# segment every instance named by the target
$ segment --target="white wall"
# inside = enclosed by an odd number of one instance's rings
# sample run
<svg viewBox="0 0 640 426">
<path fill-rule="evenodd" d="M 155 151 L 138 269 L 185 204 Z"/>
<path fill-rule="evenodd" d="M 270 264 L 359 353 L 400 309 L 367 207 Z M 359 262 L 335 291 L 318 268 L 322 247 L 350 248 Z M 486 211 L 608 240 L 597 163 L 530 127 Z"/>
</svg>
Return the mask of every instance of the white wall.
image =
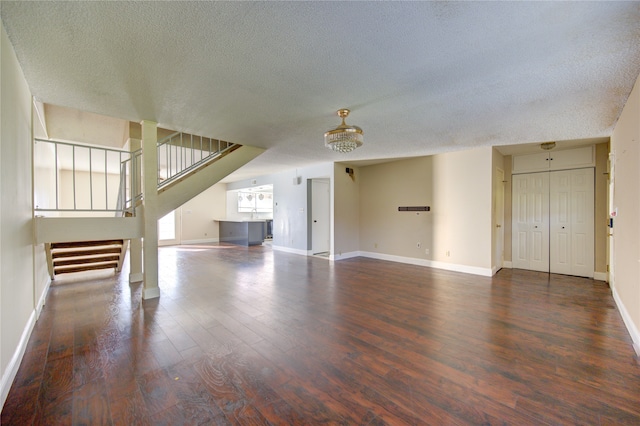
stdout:
<svg viewBox="0 0 640 426">
<path fill-rule="evenodd" d="M 639 77 L 616 125 L 611 138 L 611 151 L 615 159 L 614 170 L 615 187 L 613 197 L 613 205 L 619 210 L 614 222 L 612 246 L 615 254 L 611 261 L 613 272 L 613 279 L 610 283 L 618 306 L 633 339 L 636 352 L 640 355 L 640 191 L 640 77 Z"/>
<path fill-rule="evenodd" d="M 273 245 L 275 249 L 302 254 L 306 254 L 310 248 L 307 231 L 308 215 L 307 207 L 308 201 L 307 180 L 317 178 L 329 178 L 333 188 L 333 164 L 328 163 L 259 177 L 252 179 L 239 181 L 227 184 L 227 190 L 233 190 L 257 186 L 272 184 L 274 197 L 273 226 Z M 299 177 L 300 184 L 294 184 L 294 178 Z"/>
<path fill-rule="evenodd" d="M 90 180 L 90 173 L 82 171 L 75 171 L 75 185 L 74 182 L 74 172 L 71 170 L 60 170 L 60 177 L 59 188 L 60 194 L 60 208 L 67 209 L 74 209 L 74 184 L 75 186 L 75 208 L 80 209 L 92 209 L 92 204 L 91 196 L 93 196 L 93 209 L 115 209 L 117 205 L 117 201 L 120 182 L 120 178 L 119 174 L 106 174 L 106 186 L 105 183 L 105 173 L 92 172 Z"/>
<path fill-rule="evenodd" d="M 186 203 L 181 206 L 181 239 L 183 244 L 189 244 L 219 241 L 219 230 L 218 223 L 214 222 L 214 218 L 224 218 L 226 210 L 226 184 L 220 183 L 214 185 Z"/>
<path fill-rule="evenodd" d="M 25 349 L 26 344 L 37 315 L 36 305 L 40 299 L 42 289 L 46 287 L 46 283 L 39 282 L 43 278 L 38 276 L 38 282 L 34 284 L 34 256 L 32 214 L 32 105 L 30 92 L 3 26 L 1 36 L 0 95 L 1 99 L 0 128 L 0 222 L 0 342 L 1 401 L 3 405 Z"/>
</svg>

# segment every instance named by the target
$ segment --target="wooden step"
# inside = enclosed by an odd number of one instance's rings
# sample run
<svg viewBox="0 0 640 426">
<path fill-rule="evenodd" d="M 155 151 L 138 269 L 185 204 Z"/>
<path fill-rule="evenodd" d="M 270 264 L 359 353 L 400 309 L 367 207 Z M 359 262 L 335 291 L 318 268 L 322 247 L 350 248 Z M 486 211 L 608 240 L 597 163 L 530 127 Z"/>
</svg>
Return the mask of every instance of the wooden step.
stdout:
<svg viewBox="0 0 640 426">
<path fill-rule="evenodd" d="M 119 273 L 128 244 L 128 239 L 125 245 L 125 240 L 114 239 L 114 240 L 87 241 L 73 242 L 61 242 L 46 244 L 46 249 L 49 272 L 52 279 L 59 274 L 104 269 L 114 269 Z"/>
<path fill-rule="evenodd" d="M 121 240 L 112 240 L 90 241 L 68 242 L 63 242 L 51 243 L 51 249 L 69 249 L 85 247 L 107 246 L 114 245 L 122 245 L 124 241 L 120 239 Z"/>
<path fill-rule="evenodd" d="M 117 266 L 117 262 L 110 262 L 103 264 L 95 264 L 81 265 L 72 267 L 68 267 L 61 269 L 55 268 L 54 272 L 56 275 L 62 273 L 68 273 L 88 271 L 92 270 L 109 269 L 115 269 Z"/>
<path fill-rule="evenodd" d="M 54 259 L 54 268 L 57 268 L 61 266 L 65 266 L 81 264 L 88 264 L 102 262 L 111 262 L 115 261 L 117 263 L 120 257 L 119 254 L 115 256 L 96 256 L 73 259 L 58 260 Z"/>
<path fill-rule="evenodd" d="M 59 258 L 74 257 L 87 256 L 98 255 L 119 254 L 121 250 L 121 246 L 114 246 L 112 247 L 95 249 L 91 250 L 86 250 L 82 249 L 76 250 L 67 249 L 64 251 L 52 250 L 52 257 L 55 259 Z"/>
</svg>

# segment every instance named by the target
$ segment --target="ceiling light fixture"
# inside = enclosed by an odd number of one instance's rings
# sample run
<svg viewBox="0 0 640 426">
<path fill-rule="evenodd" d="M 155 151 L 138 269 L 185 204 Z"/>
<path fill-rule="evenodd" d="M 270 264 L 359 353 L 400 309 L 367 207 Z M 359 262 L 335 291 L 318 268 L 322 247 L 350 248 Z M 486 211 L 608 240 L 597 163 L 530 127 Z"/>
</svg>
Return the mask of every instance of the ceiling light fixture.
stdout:
<svg viewBox="0 0 640 426">
<path fill-rule="evenodd" d="M 324 135 L 325 146 L 334 151 L 342 153 L 347 153 L 352 151 L 363 144 L 363 130 L 356 126 L 347 125 L 345 122 L 345 118 L 349 115 L 350 111 L 349 109 L 341 109 L 336 112 L 342 119 L 341 125 L 332 130 L 327 131 Z"/>
<path fill-rule="evenodd" d="M 556 147 L 556 142 L 545 142 L 540 145 L 541 149 L 546 150 L 550 150 Z"/>
</svg>

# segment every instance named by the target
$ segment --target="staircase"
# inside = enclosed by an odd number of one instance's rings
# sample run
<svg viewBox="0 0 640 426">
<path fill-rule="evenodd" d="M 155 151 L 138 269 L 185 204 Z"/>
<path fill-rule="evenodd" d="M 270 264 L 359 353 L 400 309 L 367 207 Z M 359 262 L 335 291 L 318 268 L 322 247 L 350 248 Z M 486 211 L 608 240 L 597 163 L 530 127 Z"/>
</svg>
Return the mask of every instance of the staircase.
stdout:
<svg viewBox="0 0 640 426">
<path fill-rule="evenodd" d="M 121 270 L 123 262 L 129 242 L 129 240 L 118 239 L 110 240 L 46 243 L 45 248 L 49 273 L 53 281 L 58 274 L 104 269 L 114 269 L 116 273 Z"/>
</svg>

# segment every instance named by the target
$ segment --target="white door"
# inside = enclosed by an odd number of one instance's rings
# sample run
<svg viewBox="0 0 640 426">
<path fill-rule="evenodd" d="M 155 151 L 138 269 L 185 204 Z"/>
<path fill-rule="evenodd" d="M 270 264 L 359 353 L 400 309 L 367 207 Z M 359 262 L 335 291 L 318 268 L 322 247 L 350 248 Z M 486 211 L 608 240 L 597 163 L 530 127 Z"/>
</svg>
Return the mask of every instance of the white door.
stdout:
<svg viewBox="0 0 640 426">
<path fill-rule="evenodd" d="M 571 171 L 559 171 L 550 173 L 550 272 L 562 274 L 571 274 L 572 266 L 572 204 Z"/>
<path fill-rule="evenodd" d="M 586 169 L 571 170 L 571 270 L 570 274 L 572 275 L 592 278 L 594 274 L 594 241 L 595 237 L 594 232 L 594 168 L 588 168 Z"/>
<path fill-rule="evenodd" d="M 594 271 L 594 168 L 550 172 L 550 272 L 564 274 L 587 277 L 593 277 Z"/>
<path fill-rule="evenodd" d="M 549 172 L 514 175 L 512 180 L 513 188 L 512 231 L 512 257 L 513 267 L 517 268 L 548 272 L 549 268 Z"/>
<path fill-rule="evenodd" d="M 503 226 L 504 222 L 504 171 L 500 169 L 496 169 L 496 173 L 494 179 L 494 200 L 495 204 L 494 209 L 495 213 L 494 244 L 494 264 L 497 270 L 502 268 L 504 260 L 504 230 Z"/>
<path fill-rule="evenodd" d="M 329 180 L 325 179 L 314 179 L 312 182 L 312 209 L 311 213 L 312 223 L 312 254 L 327 253 L 330 251 L 330 203 Z"/>
</svg>

